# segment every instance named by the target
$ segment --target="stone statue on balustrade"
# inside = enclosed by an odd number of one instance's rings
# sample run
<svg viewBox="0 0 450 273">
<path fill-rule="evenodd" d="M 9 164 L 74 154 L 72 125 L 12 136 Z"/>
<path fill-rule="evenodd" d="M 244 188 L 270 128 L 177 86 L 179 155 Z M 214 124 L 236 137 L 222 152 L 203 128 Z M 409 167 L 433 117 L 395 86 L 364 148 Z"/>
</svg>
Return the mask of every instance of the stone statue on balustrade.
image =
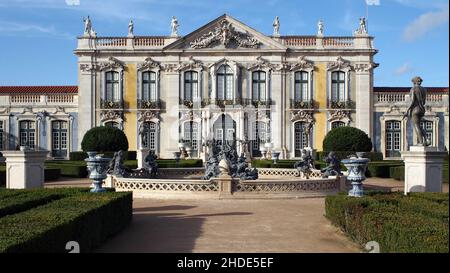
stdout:
<svg viewBox="0 0 450 273">
<path fill-rule="evenodd" d="M 239 178 L 242 180 L 254 180 L 258 179 L 258 170 L 255 168 L 251 169 L 248 167 L 248 163 L 246 162 L 246 158 L 243 152 L 239 158 L 238 157 L 236 172 L 231 176 L 235 178 Z"/>
<path fill-rule="evenodd" d="M 177 19 L 174 15 L 172 18 L 171 25 L 171 35 L 172 37 L 176 37 L 180 36 L 178 34 L 178 30 L 179 24 Z"/>
<path fill-rule="evenodd" d="M 276 16 L 273 23 L 274 33 L 273 31 L 273 36 L 277 37 L 280 36 L 279 30 L 280 28 L 280 23 L 279 18 L 280 17 Z"/>
<path fill-rule="evenodd" d="M 412 79 L 414 85 L 410 91 L 410 97 L 411 103 L 403 117 L 403 118 L 407 118 L 411 119 L 413 127 L 417 137 L 417 146 L 430 146 L 430 141 L 426 139 L 426 134 L 423 129 L 421 125 L 421 121 L 422 121 L 426 111 L 425 107 L 426 99 L 426 89 L 423 87 L 421 85 L 423 81 L 420 77 L 417 76 Z"/>
<path fill-rule="evenodd" d="M 294 166 L 299 172 L 299 173 L 303 173 L 306 177 L 308 180 L 310 174 L 314 168 L 314 160 L 308 151 L 304 149 L 302 149 L 302 154 L 300 160 L 295 163 Z"/>
<path fill-rule="evenodd" d="M 359 19 L 359 26 L 357 30 L 354 32 L 357 34 L 367 34 L 368 32 L 366 23 L 366 19 L 363 17 Z"/>
<path fill-rule="evenodd" d="M 335 152 L 329 152 L 329 153 L 324 159 L 324 161 L 328 164 L 326 168 L 321 169 L 323 179 L 324 178 L 328 178 L 329 176 L 333 176 L 342 175 L 342 173 L 340 169 L 340 160 L 336 157 Z"/>
<path fill-rule="evenodd" d="M 130 172 L 130 170 L 124 166 L 124 151 L 120 150 L 120 151 L 115 152 L 113 157 L 110 162 L 108 168 L 107 173 L 118 177 L 127 177 Z"/>
<path fill-rule="evenodd" d="M 92 26 L 92 23 L 90 18 L 89 16 L 85 19 L 83 19 L 84 25 L 84 36 L 91 36 L 96 37 L 96 33 Z"/>
<path fill-rule="evenodd" d="M 149 176 L 149 177 L 154 178 L 157 176 L 158 172 L 158 165 L 156 161 L 157 157 L 158 158 L 154 151 L 152 150 L 151 149 L 145 158 L 144 157 L 143 168 L 148 172 Z"/>
<path fill-rule="evenodd" d="M 133 37 L 134 35 L 134 25 L 133 20 L 130 20 L 128 27 L 128 37 Z"/>
<path fill-rule="evenodd" d="M 317 28 L 318 26 L 318 31 L 317 35 L 319 36 L 323 36 L 324 34 L 324 25 L 322 20 L 319 20 L 318 23 Z"/>
</svg>

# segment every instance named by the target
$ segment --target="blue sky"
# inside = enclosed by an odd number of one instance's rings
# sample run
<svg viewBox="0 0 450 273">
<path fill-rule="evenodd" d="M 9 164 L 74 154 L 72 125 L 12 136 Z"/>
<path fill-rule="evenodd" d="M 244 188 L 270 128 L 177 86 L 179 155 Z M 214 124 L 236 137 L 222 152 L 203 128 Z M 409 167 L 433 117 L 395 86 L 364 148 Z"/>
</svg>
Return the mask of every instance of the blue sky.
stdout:
<svg viewBox="0 0 450 273">
<path fill-rule="evenodd" d="M 76 58 L 72 51 L 76 46 L 76 37 L 83 32 L 83 17 L 90 15 L 95 29 L 99 36 L 126 36 L 129 19 L 134 19 L 136 35 L 168 35 L 170 31 L 170 21 L 172 14 L 178 18 L 180 25 L 179 31 L 181 35 L 187 34 L 224 13 L 227 13 L 250 26 L 266 34 L 271 34 L 273 18 L 278 14 L 281 24 L 280 31 L 282 35 L 315 35 L 317 22 L 321 18 L 325 25 L 325 35 L 341 35 L 350 36 L 357 27 L 359 17 L 365 16 L 366 8 L 364 0 L 206 0 L 0 0 L 0 85 L 77 85 Z M 375 86 L 411 86 L 410 80 L 415 74 L 423 77 L 425 86 L 448 86 L 449 50 L 449 0 L 380 0 L 381 6 L 369 6 L 369 33 L 375 37 L 375 45 L 379 52 L 374 60 L 380 64 L 375 73 Z"/>
</svg>

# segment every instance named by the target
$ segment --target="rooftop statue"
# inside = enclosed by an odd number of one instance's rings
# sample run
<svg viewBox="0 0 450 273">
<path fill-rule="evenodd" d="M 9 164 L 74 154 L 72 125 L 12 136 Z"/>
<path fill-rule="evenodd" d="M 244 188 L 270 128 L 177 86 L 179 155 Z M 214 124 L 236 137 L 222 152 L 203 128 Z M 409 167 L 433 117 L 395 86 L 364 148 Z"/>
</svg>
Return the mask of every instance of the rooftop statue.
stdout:
<svg viewBox="0 0 450 273">
<path fill-rule="evenodd" d="M 366 23 L 366 19 L 363 17 L 359 19 L 359 26 L 357 30 L 354 32 L 357 34 L 367 34 L 368 32 Z"/>
<path fill-rule="evenodd" d="M 177 18 L 174 16 L 172 16 L 171 27 L 171 36 L 176 37 L 180 36 L 178 34 L 178 30 L 179 24 Z"/>
<path fill-rule="evenodd" d="M 130 20 L 128 27 L 128 37 L 133 37 L 134 35 L 134 25 L 133 20 Z"/>
<path fill-rule="evenodd" d="M 280 35 L 279 31 L 280 27 L 279 17 L 277 16 L 276 16 L 273 23 L 274 33 L 273 31 L 273 36 L 280 36 Z"/>
<path fill-rule="evenodd" d="M 430 142 L 426 138 L 426 134 L 421 126 L 421 122 L 426 111 L 425 109 L 426 97 L 426 89 L 423 87 L 421 85 L 423 81 L 420 77 L 417 76 L 412 79 L 414 85 L 410 91 L 410 95 L 411 103 L 403 117 L 411 119 L 413 126 L 415 132 L 417 137 L 417 145 L 422 146 L 429 146 Z"/>
<path fill-rule="evenodd" d="M 92 23 L 90 18 L 89 16 L 85 19 L 83 19 L 84 25 L 84 36 L 95 36 L 95 32 L 92 27 Z"/>
<path fill-rule="evenodd" d="M 318 23 L 318 36 L 323 36 L 324 32 L 324 25 L 322 20 L 319 20 Z"/>
</svg>

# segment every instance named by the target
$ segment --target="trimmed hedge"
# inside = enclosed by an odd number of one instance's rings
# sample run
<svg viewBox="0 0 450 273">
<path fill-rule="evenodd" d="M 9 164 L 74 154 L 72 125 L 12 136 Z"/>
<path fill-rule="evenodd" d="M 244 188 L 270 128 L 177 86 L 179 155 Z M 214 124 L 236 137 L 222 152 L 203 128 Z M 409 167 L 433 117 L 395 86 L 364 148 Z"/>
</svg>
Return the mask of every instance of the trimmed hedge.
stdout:
<svg viewBox="0 0 450 273">
<path fill-rule="evenodd" d="M 127 151 L 129 146 L 127 138 L 124 132 L 117 128 L 105 126 L 90 128 L 85 134 L 81 142 L 81 149 L 85 152 L 91 151 L 104 152 L 118 151 L 120 150 Z"/>
<path fill-rule="evenodd" d="M 68 241 L 75 241 L 79 243 L 81 252 L 88 252 L 100 245 L 103 241 L 123 228 L 130 222 L 132 215 L 132 192 L 108 192 L 100 194 L 86 193 L 77 194 L 51 202 L 47 204 L 23 212 L 5 216 L 0 219 L 0 252 L 67 252 L 65 246 Z"/>
<path fill-rule="evenodd" d="M 59 168 L 55 168 L 47 166 L 46 166 L 44 170 L 44 180 L 46 181 L 50 181 L 57 180 L 60 178 L 61 174 L 61 172 Z M 6 185 L 6 169 L 0 167 L 0 187 L 5 187 Z"/>
<path fill-rule="evenodd" d="M 370 159 L 370 161 L 383 161 L 383 154 L 380 152 L 365 152 L 365 157 Z M 335 154 L 340 160 L 348 158 L 350 155 L 354 155 L 355 153 L 356 152 L 342 151 L 340 152 L 335 152 Z M 323 161 L 325 156 L 327 156 L 329 152 L 325 151 L 319 151 L 318 153 L 317 151 L 317 156 L 316 160 Z"/>
<path fill-rule="evenodd" d="M 363 152 L 370 152 L 372 149 L 372 143 L 370 137 L 363 131 L 357 128 L 348 126 L 343 127 L 335 128 L 329 131 L 325 137 L 323 141 L 323 151 L 340 151 Z"/>
<path fill-rule="evenodd" d="M 448 223 L 449 215 L 448 205 L 449 195 L 440 193 L 416 193 L 405 196 L 400 193 L 369 193 L 361 198 L 349 197 L 345 195 L 327 196 L 325 203 L 326 217 L 334 224 L 338 226 L 354 240 L 363 246 L 370 241 L 375 241 L 379 243 L 381 252 L 441 252 L 448 253 L 449 249 L 448 241 L 449 237 Z"/>
<path fill-rule="evenodd" d="M 86 178 L 88 174 L 85 162 L 81 161 L 67 161 L 63 162 L 50 162 L 46 163 L 46 166 L 50 168 L 55 168 L 60 170 L 61 177 L 62 176 L 80 178 Z"/>
<path fill-rule="evenodd" d="M 70 152 L 69 155 L 69 160 L 72 161 L 83 161 L 88 157 L 86 152 L 78 151 L 74 152 Z M 124 160 L 136 160 L 137 152 L 135 151 L 125 151 L 124 154 Z M 114 154 L 114 152 L 103 152 L 104 157 L 112 158 Z"/>
<path fill-rule="evenodd" d="M 393 166 L 395 167 L 390 167 L 389 174 L 390 172 L 390 177 L 395 179 L 398 180 L 404 181 L 405 180 L 404 175 L 404 166 Z M 449 183 L 449 169 L 448 164 L 444 164 L 443 167 L 442 171 L 442 175 L 443 183 Z"/>
</svg>

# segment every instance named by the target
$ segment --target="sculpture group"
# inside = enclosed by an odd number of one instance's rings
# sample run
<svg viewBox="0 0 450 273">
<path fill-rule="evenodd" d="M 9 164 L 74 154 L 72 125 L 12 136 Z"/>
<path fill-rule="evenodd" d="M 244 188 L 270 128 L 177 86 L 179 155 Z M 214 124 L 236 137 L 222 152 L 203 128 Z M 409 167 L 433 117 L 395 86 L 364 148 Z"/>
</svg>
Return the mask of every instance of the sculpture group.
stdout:
<svg viewBox="0 0 450 273">
<path fill-rule="evenodd" d="M 113 157 L 110 162 L 108 168 L 107 173 L 118 177 L 131 178 L 156 178 L 158 174 L 158 165 L 156 161 L 157 157 L 154 151 L 149 151 L 148 155 L 144 159 L 143 168 L 134 170 L 127 168 L 124 164 L 124 151 L 120 150 L 120 151 L 115 152 Z"/>
<path fill-rule="evenodd" d="M 221 173 L 219 165 L 222 160 L 225 160 L 228 166 L 228 175 L 234 178 L 238 178 L 244 180 L 256 180 L 258 177 L 258 172 L 256 168 L 250 169 L 243 152 L 239 157 L 236 151 L 236 147 L 235 143 L 231 143 L 227 142 L 221 143 L 216 140 L 211 140 L 208 142 L 210 153 L 206 165 L 205 174 L 203 178 L 204 180 L 208 180 L 214 177 L 218 177 Z"/>
</svg>

